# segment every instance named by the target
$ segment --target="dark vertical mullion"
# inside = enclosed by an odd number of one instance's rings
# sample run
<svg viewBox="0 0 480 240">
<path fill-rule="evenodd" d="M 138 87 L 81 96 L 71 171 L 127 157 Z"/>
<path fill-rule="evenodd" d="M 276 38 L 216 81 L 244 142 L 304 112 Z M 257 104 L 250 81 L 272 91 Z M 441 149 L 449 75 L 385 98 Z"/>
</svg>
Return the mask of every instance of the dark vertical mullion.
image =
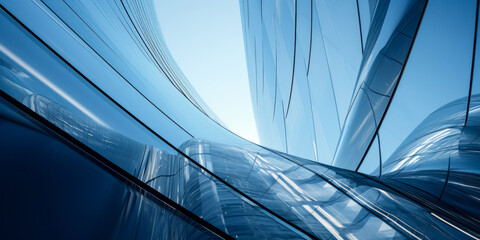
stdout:
<svg viewBox="0 0 480 240">
<path fill-rule="evenodd" d="M 476 50 L 477 36 L 478 28 L 479 8 L 479 0 L 477 0 L 476 13 L 475 26 L 473 44 L 473 48 L 472 61 L 471 68 L 470 81 L 468 97 L 466 113 L 464 125 L 462 132 L 467 124 L 469 114 L 471 97 L 472 87 L 474 75 L 475 64 Z"/>
<path fill-rule="evenodd" d="M 291 99 L 293 90 L 294 82 L 295 71 L 296 61 L 296 55 L 297 37 L 297 0 L 295 0 L 295 5 L 294 10 L 295 8 L 294 23 L 294 41 L 293 64 L 291 78 L 291 83 L 289 97 L 287 106 L 287 110 L 285 116 L 286 117 L 288 116 Z"/>
<path fill-rule="evenodd" d="M 374 137 L 378 138 L 377 139 L 379 151 L 379 174 L 378 178 L 381 178 L 382 174 L 382 161 L 381 144 L 380 137 L 377 133 Z"/>
<path fill-rule="evenodd" d="M 359 29 L 360 35 L 360 39 L 362 55 L 363 55 L 363 50 L 364 52 L 363 45 L 363 39 L 361 21 L 359 6 L 358 0 L 356 0 L 357 13 L 358 17 Z"/>
<path fill-rule="evenodd" d="M 308 59 L 307 72 L 307 78 L 309 74 L 311 60 L 312 44 L 313 26 L 313 0 L 311 0 L 310 11 L 310 15 L 311 19 L 310 24 L 310 36 L 309 53 Z"/>
</svg>

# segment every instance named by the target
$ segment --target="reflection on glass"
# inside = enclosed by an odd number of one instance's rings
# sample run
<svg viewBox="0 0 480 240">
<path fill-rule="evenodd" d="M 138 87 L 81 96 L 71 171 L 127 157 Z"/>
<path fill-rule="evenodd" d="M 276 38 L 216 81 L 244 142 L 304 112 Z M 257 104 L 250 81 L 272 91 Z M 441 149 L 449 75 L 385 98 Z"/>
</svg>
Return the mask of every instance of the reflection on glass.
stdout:
<svg viewBox="0 0 480 240">
<path fill-rule="evenodd" d="M 376 137 L 370 148 L 368 152 L 361 163 L 358 169 L 358 172 L 373 176 L 378 177 L 380 176 L 381 166 L 381 162 L 380 158 L 381 158 L 379 150 L 380 148 L 378 139 L 378 135 Z"/>
<path fill-rule="evenodd" d="M 407 53 L 411 47 L 415 33 L 419 24 L 421 15 L 426 1 L 402 1 L 403 5 L 396 2 L 391 3 L 386 13 L 387 9 L 382 7 L 389 1 L 385 1 L 380 5 L 382 11 L 377 11 L 374 19 L 383 23 L 382 32 L 378 32 L 379 25 L 372 29 L 372 34 L 379 34 L 367 39 L 367 46 L 372 48 L 366 49 L 363 65 L 358 81 L 360 88 L 356 94 L 346 120 L 333 163 L 333 165 L 344 168 L 355 170 L 362 159 L 366 150 L 372 142 L 379 123 L 385 112 L 407 57 Z M 405 12 L 405 15 L 395 15 L 399 12 Z"/>
<path fill-rule="evenodd" d="M 476 1 L 467 1 L 461 4 L 446 1 L 444 2 L 429 2 L 408 61 L 393 100 L 380 130 L 382 159 L 386 161 L 411 132 L 431 113 L 450 102 L 466 96 L 469 88 L 471 66 L 473 43 Z M 463 106 L 466 110 L 466 98 Z"/>
<path fill-rule="evenodd" d="M 100 164 L 72 146 L 59 137 L 1 99 L 0 104 L 0 130 L 3 134 L 0 138 L 0 149 L 2 156 L 0 163 L 2 171 L 0 179 L 6 183 L 16 179 L 14 184 L 2 184 L 0 188 L 2 195 L 0 210 L 2 214 L 0 221 L 0 237 L 8 239 L 54 238 L 59 239 L 71 238 L 134 239 L 220 239 L 220 237 L 175 208 L 140 188 L 117 173 Z"/>
<path fill-rule="evenodd" d="M 152 9 L 144 9 L 153 2 L 113 1 L 98 3 L 71 0 L 60 2 L 47 0 L 25 4 L 27 11 L 22 13 L 20 3 L 6 2 L 0 18 L 0 87 L 2 95 L 11 102 L 26 106 L 25 112 L 54 124 L 65 134 L 74 138 L 151 187 L 149 191 L 165 197 L 234 238 L 259 239 L 343 239 L 390 238 L 437 239 L 475 237 L 480 216 L 475 209 L 480 199 L 478 157 L 479 92 L 475 74 L 470 97 L 469 92 L 476 3 L 472 0 L 461 4 L 430 2 L 421 21 L 426 1 L 383 1 L 333 2 L 323 1 L 241 2 L 255 111 L 263 139 L 277 149 L 297 155 L 293 156 L 246 142 L 224 129 L 199 110 L 202 104 L 197 102 L 165 49 L 158 29 L 152 24 Z M 91 206 L 105 205 L 114 210 L 102 216 L 115 238 L 123 234 L 140 238 L 211 238 L 210 233 L 190 219 L 140 193 L 135 184 L 107 184 L 109 175 L 84 168 L 67 168 L 88 163 L 84 156 L 77 156 L 64 145 L 51 153 L 44 149 L 56 149 L 57 139 L 50 136 L 44 141 L 35 141 L 34 151 L 18 151 L 14 154 L 44 154 L 46 160 L 21 165 L 23 171 L 9 171 L 7 180 L 25 174 L 25 182 L 52 180 L 58 173 L 63 176 L 53 183 L 71 187 L 67 193 L 81 195 L 70 203 L 75 206 L 101 189 L 104 198 Z M 47 138 L 45 130 L 11 114 L 11 110 L 0 106 L 3 130 L 11 135 L 1 138 L 4 151 L 21 148 L 22 137 L 31 140 Z M 143 96 L 141 101 L 129 103 L 121 96 L 130 94 Z M 102 59 L 101 63 L 85 61 L 90 55 Z M 87 184 L 96 183 L 91 190 L 82 188 Z M 9 10 L 20 17 L 18 21 L 9 15 Z M 15 192 L 14 183 L 3 187 Z M 12 162 L 10 158 L 1 162 L 8 167 Z M 36 189 L 36 195 L 50 196 Z M 8 207 L 16 203 L 10 197 Z M 142 118 L 144 110 L 151 115 Z M 16 138 L 14 132 L 25 134 Z M 162 116 L 157 124 L 155 116 Z M 420 22 L 417 38 L 413 43 Z"/>
</svg>

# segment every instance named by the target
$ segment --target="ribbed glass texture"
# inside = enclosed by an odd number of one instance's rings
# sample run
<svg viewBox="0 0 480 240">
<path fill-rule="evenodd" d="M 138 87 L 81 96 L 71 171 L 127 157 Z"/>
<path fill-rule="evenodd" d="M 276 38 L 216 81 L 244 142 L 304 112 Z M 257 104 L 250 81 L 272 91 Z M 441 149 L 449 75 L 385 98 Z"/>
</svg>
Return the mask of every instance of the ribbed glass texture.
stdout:
<svg viewBox="0 0 480 240">
<path fill-rule="evenodd" d="M 479 173 L 477 140 L 479 123 L 475 120 L 478 94 L 478 66 L 477 56 L 478 1 L 471 0 L 462 2 L 413 0 L 358 1 L 276 1 L 252 6 L 251 1 L 243 0 L 241 4 L 252 97 L 258 127 L 265 130 L 259 132 L 261 144 L 267 147 L 329 165 L 362 173 L 435 207 L 454 210 L 449 214 L 473 228 L 480 223 L 479 215 L 472 207 L 479 204 Z M 289 9 L 289 14 L 284 14 L 284 9 Z"/>
<path fill-rule="evenodd" d="M 0 2 L 0 193 L 0 238 L 201 239 L 453 239 L 478 238 L 479 213 L 474 209 L 478 204 L 478 117 L 479 93 L 475 42 L 478 8 L 474 0 L 455 5 L 451 2 L 399 1 L 241 1 L 247 56 L 254 108 L 263 146 L 250 143 L 224 128 L 191 87 L 169 53 L 159 28 L 152 1 L 120 0 L 101 1 L 79 0 L 18 0 Z"/>
</svg>

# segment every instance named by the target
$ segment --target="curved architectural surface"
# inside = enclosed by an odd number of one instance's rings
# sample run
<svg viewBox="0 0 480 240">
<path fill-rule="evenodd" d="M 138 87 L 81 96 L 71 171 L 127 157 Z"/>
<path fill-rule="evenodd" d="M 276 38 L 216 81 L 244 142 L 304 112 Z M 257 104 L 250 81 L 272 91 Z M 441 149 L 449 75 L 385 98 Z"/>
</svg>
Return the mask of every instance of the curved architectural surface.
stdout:
<svg viewBox="0 0 480 240">
<path fill-rule="evenodd" d="M 476 150 L 475 116 L 477 75 L 476 47 L 478 22 L 478 0 L 461 2 L 412 0 L 408 1 L 336 1 L 313 0 L 309 1 L 290 1 L 264 2 L 241 1 L 252 97 L 261 143 L 271 148 L 326 164 L 366 174 L 438 209 L 452 209 L 450 213 L 474 228 L 480 224 L 477 214 L 469 206 L 477 206 L 478 188 L 478 169 Z"/>
<path fill-rule="evenodd" d="M 363 2 L 357 5 L 329 2 L 243 2 L 246 38 L 253 40 L 250 62 L 257 60 L 251 71 L 257 104 L 258 121 L 273 120 L 261 130 L 278 145 L 259 146 L 242 139 L 219 125 L 191 88 L 170 56 L 161 36 L 150 1 L 120 0 L 103 1 L 75 0 L 19 0 L 0 2 L 0 141 L 1 163 L 0 234 L 1 238 L 73 238 L 203 239 L 478 239 L 479 214 L 474 210 L 479 200 L 477 159 L 478 91 L 471 62 L 475 22 L 464 24 L 477 13 L 476 6 L 407 1 Z M 431 52 L 456 40 L 460 47 L 443 51 L 455 64 L 429 58 Z M 270 49 L 262 48 L 263 35 L 270 45 L 279 44 L 275 55 L 252 55 Z M 398 111 L 423 107 L 408 121 L 400 121 Z M 452 37 L 430 44 L 431 38 L 440 31 L 456 31 Z M 430 73 L 436 87 L 426 94 L 421 88 L 429 87 Z M 320 154 L 331 154 L 328 164 L 319 163 Z M 440 20 L 448 22 L 444 28 L 428 27 Z M 431 60 L 427 68 L 410 62 Z M 362 19 L 361 25 L 353 24 L 351 16 Z M 316 97 L 328 100 L 328 104 L 312 101 Z M 459 78 L 455 86 L 451 86 L 451 76 Z M 334 111 L 335 115 L 324 115 L 321 111 Z M 325 128 L 321 136 L 315 124 Z M 337 151 L 322 152 L 329 147 Z M 453 19 L 443 18 L 448 12 Z M 316 94 L 316 89 L 328 94 Z"/>
</svg>

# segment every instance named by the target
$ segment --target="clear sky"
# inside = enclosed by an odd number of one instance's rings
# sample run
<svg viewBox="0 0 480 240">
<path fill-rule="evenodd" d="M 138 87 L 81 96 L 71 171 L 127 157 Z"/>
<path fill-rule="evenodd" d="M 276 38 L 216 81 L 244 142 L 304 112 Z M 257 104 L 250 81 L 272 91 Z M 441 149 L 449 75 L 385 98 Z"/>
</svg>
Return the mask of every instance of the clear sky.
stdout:
<svg viewBox="0 0 480 240">
<path fill-rule="evenodd" d="M 178 65 L 197 92 L 211 109 L 230 130 L 251 141 L 258 143 L 258 136 L 253 114 L 248 78 L 244 47 L 241 18 L 238 0 L 157 0 L 157 11 L 164 38 L 171 53 Z"/>
</svg>

